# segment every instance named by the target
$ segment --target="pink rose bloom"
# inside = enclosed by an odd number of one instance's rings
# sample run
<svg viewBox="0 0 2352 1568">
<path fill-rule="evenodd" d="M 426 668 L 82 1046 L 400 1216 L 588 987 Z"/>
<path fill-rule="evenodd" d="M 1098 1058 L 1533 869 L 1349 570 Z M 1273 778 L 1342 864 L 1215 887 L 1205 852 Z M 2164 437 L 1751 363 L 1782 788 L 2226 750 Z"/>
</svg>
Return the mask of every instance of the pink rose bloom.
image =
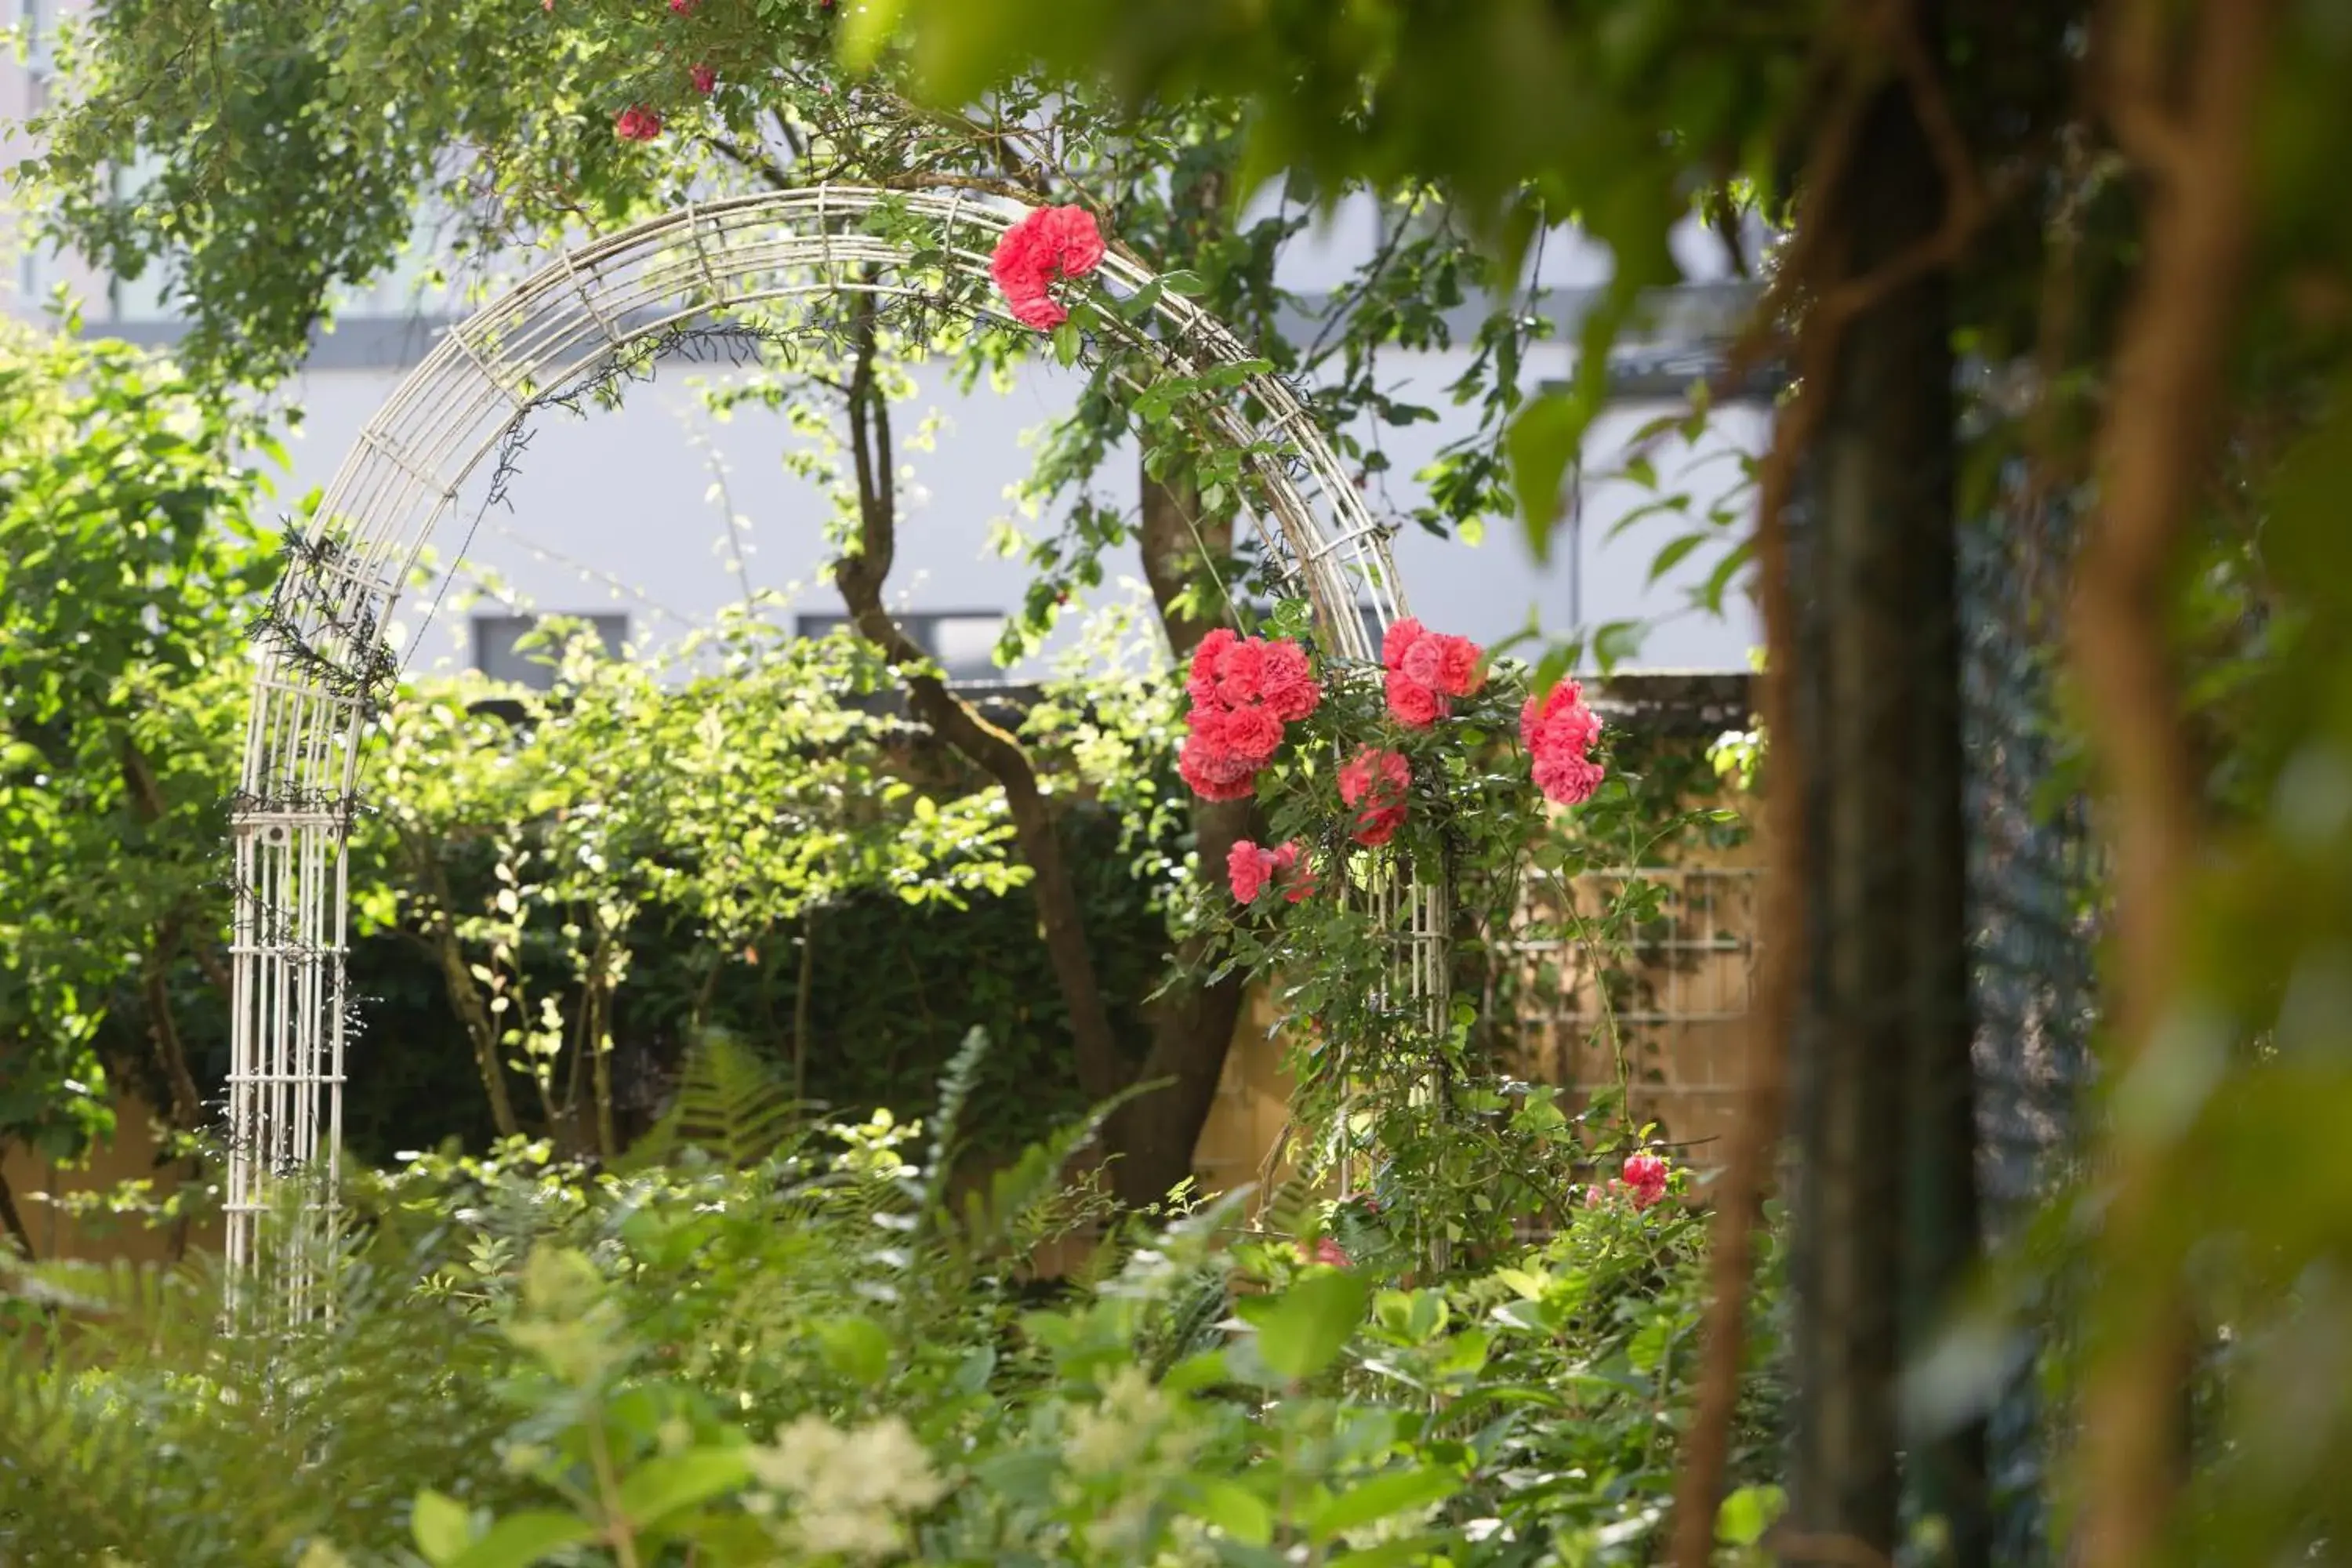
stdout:
<svg viewBox="0 0 2352 1568">
<path fill-rule="evenodd" d="M 1530 698 L 1521 710 L 1521 734 L 1530 754 L 1533 780 L 1547 798 L 1559 805 L 1576 805 L 1589 799 L 1604 778 L 1604 769 L 1588 754 L 1600 731 L 1599 719 L 1583 702 L 1579 683 L 1564 679 L 1541 700 Z"/>
<path fill-rule="evenodd" d="M 1035 330 L 1049 331 L 1067 321 L 1067 311 L 1050 296 L 1050 287 L 1057 279 L 1081 277 L 1100 265 L 1106 248 L 1093 215 L 1082 207 L 1036 208 L 1005 231 L 992 255 L 991 273 L 1015 320 Z"/>
<path fill-rule="evenodd" d="M 1454 697 L 1468 697 L 1483 686 L 1484 673 L 1481 664 L 1484 650 L 1469 638 L 1461 637 L 1448 637 L 1438 639 L 1443 645 L 1440 677 L 1433 684 L 1443 693 Z"/>
<path fill-rule="evenodd" d="M 1623 1184 L 1633 1194 L 1636 1209 L 1645 1209 L 1665 1197 L 1670 1171 L 1664 1158 L 1647 1152 L 1638 1152 L 1626 1159 L 1622 1172 Z"/>
<path fill-rule="evenodd" d="M 657 113 L 640 104 L 625 110 L 615 117 L 614 132 L 621 140 L 637 142 L 649 142 L 661 135 L 662 121 Z"/>
<path fill-rule="evenodd" d="M 1213 729 L 1225 746 L 1255 771 L 1272 761 L 1284 738 L 1284 726 L 1272 711 L 1260 705 L 1226 710 L 1217 721 Z"/>
<path fill-rule="evenodd" d="M 1194 793 L 1207 801 L 1224 802 L 1250 798 L 1255 793 L 1255 770 L 1196 734 L 1188 738 L 1179 752 L 1178 769 L 1182 779 Z"/>
<path fill-rule="evenodd" d="M 1217 694 L 1221 700 L 1234 706 L 1253 702 L 1260 698 L 1265 657 L 1265 645 L 1255 638 L 1238 641 L 1221 653 L 1216 664 Z"/>
<path fill-rule="evenodd" d="M 716 81 L 715 68 L 707 64 L 698 63 L 691 68 L 689 74 L 692 85 L 698 93 L 708 96 L 715 90 Z"/>
<path fill-rule="evenodd" d="M 1191 661 L 1186 689 L 1195 704 L 1207 705 L 1216 701 L 1216 671 L 1219 660 L 1239 639 L 1232 630 L 1218 626 L 1206 634 L 1195 649 Z"/>
<path fill-rule="evenodd" d="M 1369 847 L 1388 843 L 1406 818 L 1410 769 L 1408 762 L 1399 752 L 1367 746 L 1339 770 L 1339 791 L 1344 803 L 1358 809 L 1352 836 L 1355 841 Z"/>
<path fill-rule="evenodd" d="M 1447 713 L 1447 705 L 1435 690 L 1402 671 L 1393 669 L 1387 672 L 1385 678 L 1386 704 L 1391 714 L 1409 728 L 1426 729 Z"/>
<path fill-rule="evenodd" d="M 1272 852 L 1272 873 L 1274 881 L 1283 888 L 1286 900 L 1293 905 L 1298 903 L 1316 893 L 1318 885 L 1311 871 L 1303 867 L 1303 850 L 1296 839 L 1286 842 Z"/>
<path fill-rule="evenodd" d="M 698 6 L 699 0 L 668 0 L 668 7 L 672 13 L 680 16 L 690 16 Z"/>
<path fill-rule="evenodd" d="M 1037 292 L 1006 295 L 1009 311 L 1017 322 L 1037 331 L 1053 331 L 1068 319 L 1068 311 L 1048 294 Z"/>
<path fill-rule="evenodd" d="M 1264 645 L 1259 689 L 1263 701 L 1286 723 L 1300 721 L 1312 715 L 1320 703 L 1322 690 L 1312 676 L 1311 665 L 1306 651 L 1291 639 L 1275 639 Z"/>
<path fill-rule="evenodd" d="M 1427 635 L 1425 626 L 1414 617 L 1406 617 L 1390 625 L 1384 635 L 1382 647 L 1382 662 L 1385 668 L 1399 669 L 1408 650 Z"/>
<path fill-rule="evenodd" d="M 1276 866 L 1276 854 L 1249 840 L 1236 841 L 1229 852 L 1227 866 L 1230 888 L 1235 901 L 1245 905 L 1254 903 L 1274 878 Z"/>
<path fill-rule="evenodd" d="M 1441 687 L 1444 679 L 1445 638 L 1435 635 L 1425 635 L 1411 644 L 1394 668 L 1420 684 L 1435 689 Z"/>
</svg>

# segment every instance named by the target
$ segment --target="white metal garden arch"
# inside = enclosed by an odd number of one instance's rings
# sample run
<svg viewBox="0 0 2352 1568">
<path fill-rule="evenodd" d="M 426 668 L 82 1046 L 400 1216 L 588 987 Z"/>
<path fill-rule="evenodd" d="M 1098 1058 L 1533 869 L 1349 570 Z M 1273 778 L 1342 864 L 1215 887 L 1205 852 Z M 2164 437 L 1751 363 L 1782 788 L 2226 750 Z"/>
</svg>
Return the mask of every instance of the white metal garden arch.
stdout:
<svg viewBox="0 0 2352 1568">
<path fill-rule="evenodd" d="M 299 1205 L 330 1204 L 341 1134 L 346 1043 L 347 838 L 357 795 L 360 734 L 397 668 L 385 639 L 391 616 L 422 548 L 471 473 L 554 392 L 584 384 L 684 324 L 792 297 L 857 293 L 915 300 L 957 296 L 968 313 L 998 238 L 1025 209 L 964 195 L 822 187 L 691 205 L 569 251 L 446 333 L 365 427 L 323 497 L 314 531 L 295 542 L 262 647 L 233 826 L 236 897 L 226 1243 L 233 1269 L 252 1266 L 276 1178 L 305 1172 Z M 1242 454 L 1253 521 L 1265 547 L 1315 606 L 1323 651 L 1347 659 L 1373 657 L 1362 604 L 1381 626 L 1405 613 L 1386 539 L 1292 386 L 1255 369 L 1202 409 L 1214 435 Z M 1139 318 L 1125 326 L 1180 377 L 1253 363 L 1246 345 L 1178 293 L 1158 289 L 1149 311 L 1130 305 L 1155 278 L 1115 251 L 1086 282 Z M 1444 913 L 1437 890 L 1423 886 L 1384 900 L 1402 942 L 1400 987 L 1425 999 L 1440 994 Z"/>
</svg>

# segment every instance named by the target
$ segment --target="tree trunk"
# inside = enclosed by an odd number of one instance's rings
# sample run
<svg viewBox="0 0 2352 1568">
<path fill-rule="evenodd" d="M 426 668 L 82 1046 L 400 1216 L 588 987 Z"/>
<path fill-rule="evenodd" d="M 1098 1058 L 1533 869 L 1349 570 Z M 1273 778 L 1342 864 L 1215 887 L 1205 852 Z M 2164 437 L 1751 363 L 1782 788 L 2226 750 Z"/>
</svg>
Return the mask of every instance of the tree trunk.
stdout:
<svg viewBox="0 0 2352 1568">
<path fill-rule="evenodd" d="M 1166 1084 L 1123 1107 L 1112 1128 L 1112 1143 L 1120 1159 L 1111 1168 L 1115 1193 L 1130 1206 L 1158 1202 L 1193 1172 L 1193 1152 L 1213 1106 L 1246 994 L 1246 976 L 1236 972 L 1205 986 L 1180 980 L 1154 1008 L 1150 1047 L 1138 1081 Z M 1212 565 L 1202 550 L 1221 557 L 1231 552 L 1234 526 L 1232 516 L 1201 517 L 1198 492 L 1189 485 L 1165 485 L 1142 473 L 1139 535 L 1144 569 L 1172 649 L 1181 665 L 1218 621 L 1183 610 L 1187 588 L 1197 586 Z M 1191 803 L 1198 875 L 1214 884 L 1234 843 L 1251 835 L 1256 816 L 1253 802 L 1213 803 L 1195 799 Z M 1175 956 L 1180 972 L 1197 973 L 1208 942 L 1204 936 L 1187 939 Z"/>
<path fill-rule="evenodd" d="M 1811 618 L 1803 721 L 1790 739 L 1810 759 L 1813 907 L 1809 1017 L 1800 1035 L 1795 1244 L 1797 1435 L 1791 1459 L 1790 1562 L 1893 1560 L 1901 1516 L 1897 1379 L 1900 1355 L 1931 1331 L 1976 1248 L 1973 1116 L 1963 898 L 1964 874 L 1954 572 L 1954 418 L 1948 287 L 1940 271 L 1923 268 L 1844 324 L 1811 460 L 1815 504 L 1801 580 Z M 1897 78 L 1878 88 L 1855 129 L 1851 164 L 1817 209 L 1843 280 L 1872 277 L 1927 246 L 1944 226 L 1948 192 L 1908 83 Z M 1911 1435 L 1919 1501 L 1952 1528 L 1956 1564 L 1985 1563 L 1982 1432 L 1974 1426 L 1956 1434 Z"/>
<path fill-rule="evenodd" d="M 407 845 L 412 860 L 430 881 L 437 908 L 428 919 L 427 936 L 437 956 L 448 998 L 472 1040 L 479 1076 L 491 1109 L 495 1129 L 500 1138 L 519 1137 L 520 1130 L 508 1089 L 498 1049 L 498 1033 L 458 942 L 450 916 L 451 894 L 445 871 L 429 847 Z"/>
<path fill-rule="evenodd" d="M 2072 659 L 2100 770 L 2114 875 L 2107 1074 L 2116 1082 L 2142 1060 L 2173 1005 L 2189 961 L 2187 929 L 2201 813 L 2167 625 L 2170 582 L 2185 522 L 2215 446 L 2218 403 L 2252 223 L 2253 134 L 2273 22 L 2273 0 L 2208 0 L 2199 10 L 2185 95 L 2173 91 L 2171 9 L 2149 0 L 2122 0 L 2104 12 L 2100 47 L 2108 69 L 2108 112 L 2120 140 L 2154 179 L 2145 263 L 2125 320 L 2097 453 L 2101 498 L 2078 557 L 2069 631 Z M 2111 1194 L 2099 1239 L 2092 1352 L 2084 1390 L 2081 1560 L 2088 1568 L 2136 1568 L 2163 1556 L 2186 1445 L 2182 1391 L 2193 1345 L 2159 1199 L 2166 1150 L 2117 1129 L 2106 1154 Z"/>
<path fill-rule="evenodd" d="M 987 772 L 1003 790 L 1020 852 L 1032 872 L 1031 887 L 1048 953 L 1071 1027 L 1077 1076 L 1086 1093 L 1097 1100 L 1110 1099 L 1130 1079 L 1105 1003 L 1057 820 L 1028 754 L 1014 736 L 991 723 L 951 693 L 939 678 L 906 672 L 928 658 L 888 614 L 881 596 L 895 558 L 895 462 L 887 407 L 874 382 L 873 305 L 869 296 L 861 296 L 856 308 L 857 345 L 846 401 L 859 507 L 859 547 L 835 563 L 835 582 L 859 632 L 901 672 L 911 711 L 940 739 Z"/>
<path fill-rule="evenodd" d="M 23 1220 L 4 1172 L 0 1172 L 0 1226 L 16 1243 L 26 1261 L 36 1261 L 37 1255 L 32 1237 Z M 5 1158 L 5 1145 L 0 1145 L 0 1158 Z"/>
</svg>

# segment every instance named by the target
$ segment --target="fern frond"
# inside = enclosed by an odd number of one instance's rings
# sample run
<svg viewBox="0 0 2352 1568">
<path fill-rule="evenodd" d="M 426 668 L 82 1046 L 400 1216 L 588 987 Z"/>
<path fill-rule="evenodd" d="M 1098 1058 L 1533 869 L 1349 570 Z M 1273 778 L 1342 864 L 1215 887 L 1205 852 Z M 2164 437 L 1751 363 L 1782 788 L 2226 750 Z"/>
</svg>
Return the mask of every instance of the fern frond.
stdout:
<svg viewBox="0 0 2352 1568">
<path fill-rule="evenodd" d="M 770 1159 L 793 1142 L 806 1122 L 810 1107 L 793 1098 L 786 1082 L 755 1049 L 728 1031 L 710 1029 L 697 1037 L 688 1051 L 673 1103 L 653 1130 L 634 1148 L 626 1163 L 635 1166 L 669 1162 L 686 1149 L 696 1149 L 730 1166 L 744 1170 Z"/>
<path fill-rule="evenodd" d="M 992 1043 L 985 1029 L 976 1026 L 971 1029 L 944 1070 L 938 1088 L 938 1101 L 931 1121 L 931 1142 L 926 1160 L 923 1207 L 927 1213 L 938 1207 L 943 1201 L 955 1162 L 961 1152 L 963 1117 L 978 1083 L 980 1072 Z"/>
</svg>

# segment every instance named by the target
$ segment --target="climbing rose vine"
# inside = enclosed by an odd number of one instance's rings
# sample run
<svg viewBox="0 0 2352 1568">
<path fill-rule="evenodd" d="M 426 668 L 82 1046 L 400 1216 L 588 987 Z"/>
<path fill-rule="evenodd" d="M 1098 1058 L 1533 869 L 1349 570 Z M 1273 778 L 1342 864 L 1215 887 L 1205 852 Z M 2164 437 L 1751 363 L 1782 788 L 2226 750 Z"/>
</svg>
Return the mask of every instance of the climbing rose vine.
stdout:
<svg viewBox="0 0 2352 1568">
<path fill-rule="evenodd" d="M 1099 266 L 1107 250 L 1093 214 L 1081 207 L 1062 206 L 1035 209 L 1003 233 L 992 257 L 991 274 L 1015 321 L 1038 331 L 1052 331 L 1067 320 L 1068 310 L 1052 297 L 1051 285 L 1060 279 L 1083 277 Z"/>
</svg>

